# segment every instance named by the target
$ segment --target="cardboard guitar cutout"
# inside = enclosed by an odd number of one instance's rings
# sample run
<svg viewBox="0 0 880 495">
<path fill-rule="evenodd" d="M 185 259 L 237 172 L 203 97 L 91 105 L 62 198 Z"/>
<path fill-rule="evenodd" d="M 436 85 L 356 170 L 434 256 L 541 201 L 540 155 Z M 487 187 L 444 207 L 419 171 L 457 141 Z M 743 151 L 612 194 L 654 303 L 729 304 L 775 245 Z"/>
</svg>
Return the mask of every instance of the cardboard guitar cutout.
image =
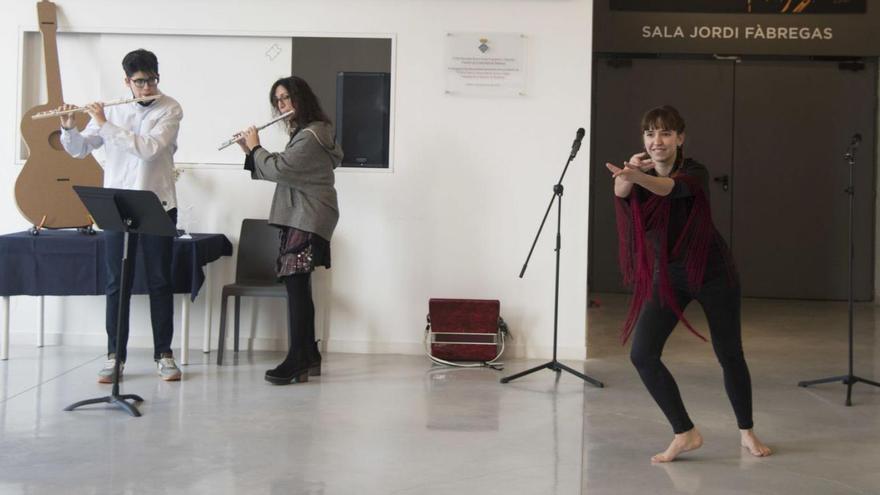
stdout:
<svg viewBox="0 0 880 495">
<path fill-rule="evenodd" d="M 15 199 L 20 212 L 30 223 L 39 228 L 67 228 L 92 226 L 92 221 L 85 207 L 73 190 L 73 185 L 98 186 L 103 185 L 103 171 L 91 154 L 84 159 L 73 158 L 63 148 L 60 141 L 61 132 L 59 119 L 32 120 L 31 116 L 40 112 L 52 110 L 63 104 L 63 98 L 56 40 L 56 5 L 50 1 L 44 0 L 37 3 L 37 10 L 44 51 L 48 99 L 47 103 L 30 108 L 23 116 L 20 129 L 29 152 L 27 160 L 18 177 L 15 186 Z M 76 113 L 76 126 L 82 129 L 88 121 L 88 114 Z"/>
</svg>

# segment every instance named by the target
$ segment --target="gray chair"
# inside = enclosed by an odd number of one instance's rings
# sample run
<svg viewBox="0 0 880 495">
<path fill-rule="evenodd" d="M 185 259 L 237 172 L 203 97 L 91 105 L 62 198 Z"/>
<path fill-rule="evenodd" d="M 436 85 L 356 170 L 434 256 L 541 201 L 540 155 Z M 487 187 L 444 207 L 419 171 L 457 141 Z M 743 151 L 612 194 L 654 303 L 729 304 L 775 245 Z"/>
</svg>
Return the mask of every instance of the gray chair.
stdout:
<svg viewBox="0 0 880 495">
<path fill-rule="evenodd" d="M 241 297 L 287 297 L 286 287 L 277 280 L 275 269 L 279 246 L 279 229 L 268 224 L 267 220 L 259 219 L 246 219 L 242 221 L 238 247 L 235 282 L 224 286 L 221 295 L 221 307 L 217 364 L 221 366 L 225 347 L 227 303 L 229 296 L 234 297 L 234 351 L 238 353 L 239 347 L 240 301 Z"/>
</svg>

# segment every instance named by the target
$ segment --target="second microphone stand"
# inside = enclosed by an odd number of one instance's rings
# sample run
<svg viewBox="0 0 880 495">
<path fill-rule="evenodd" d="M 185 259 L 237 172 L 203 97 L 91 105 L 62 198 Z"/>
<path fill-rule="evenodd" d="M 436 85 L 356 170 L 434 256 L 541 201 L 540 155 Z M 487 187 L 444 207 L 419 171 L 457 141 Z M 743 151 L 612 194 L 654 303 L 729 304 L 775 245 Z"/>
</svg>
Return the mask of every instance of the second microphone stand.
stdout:
<svg viewBox="0 0 880 495">
<path fill-rule="evenodd" d="M 849 244 L 848 263 L 848 373 L 844 375 L 798 382 L 798 386 L 803 387 L 832 382 L 841 382 L 847 386 L 845 405 L 852 406 L 851 396 L 853 386 L 857 383 L 862 383 L 880 388 L 880 383 L 854 375 L 854 299 L 853 289 L 854 243 L 854 184 L 855 152 L 861 141 L 861 136 L 856 133 L 844 157 L 849 166 L 849 179 L 848 186 L 845 191 L 849 196 L 849 229 L 848 240 Z"/>
<path fill-rule="evenodd" d="M 585 130 L 579 129 L 569 157 L 558 181 L 553 187 L 553 194 L 525 262 L 520 273 L 519 278 L 523 277 L 529 262 L 554 202 L 557 202 L 557 226 L 555 252 L 556 252 L 555 269 L 554 313 L 553 334 L 553 351 L 552 360 L 541 365 L 501 379 L 500 383 L 506 383 L 526 375 L 545 369 L 553 370 L 558 374 L 562 371 L 566 371 L 599 388 L 605 387 L 603 383 L 593 378 L 571 368 L 557 361 L 558 319 L 561 233 L 562 198 L 564 190 L 562 182 L 569 165 L 576 155 Z"/>
</svg>

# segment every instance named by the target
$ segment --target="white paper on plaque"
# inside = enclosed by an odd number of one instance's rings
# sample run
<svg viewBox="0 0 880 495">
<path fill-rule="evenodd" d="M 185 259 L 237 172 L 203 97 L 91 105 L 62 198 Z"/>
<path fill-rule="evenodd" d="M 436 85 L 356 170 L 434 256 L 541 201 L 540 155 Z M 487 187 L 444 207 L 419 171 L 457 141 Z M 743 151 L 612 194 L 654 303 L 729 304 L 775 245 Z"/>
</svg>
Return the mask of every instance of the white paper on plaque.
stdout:
<svg viewBox="0 0 880 495">
<path fill-rule="evenodd" d="M 525 94 L 526 68 L 526 38 L 523 34 L 509 33 L 449 33 L 446 37 L 446 93 L 460 95 L 505 96 L 521 96 Z"/>
</svg>

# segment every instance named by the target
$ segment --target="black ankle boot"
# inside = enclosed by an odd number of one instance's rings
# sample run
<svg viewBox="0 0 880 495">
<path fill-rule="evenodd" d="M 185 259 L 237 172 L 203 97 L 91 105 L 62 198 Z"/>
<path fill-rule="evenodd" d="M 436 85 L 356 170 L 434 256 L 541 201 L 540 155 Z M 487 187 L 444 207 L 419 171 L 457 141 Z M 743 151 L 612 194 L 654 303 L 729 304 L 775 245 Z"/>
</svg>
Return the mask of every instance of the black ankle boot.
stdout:
<svg viewBox="0 0 880 495">
<path fill-rule="evenodd" d="M 266 371 L 265 376 L 265 380 L 271 383 L 278 385 L 307 382 L 309 374 L 309 361 L 299 356 L 289 356 L 277 367 L 271 370 Z"/>
<path fill-rule="evenodd" d="M 321 376 L 321 366 L 322 358 L 319 349 L 318 342 L 314 342 L 312 346 L 310 347 L 308 352 L 309 372 L 309 376 Z"/>
</svg>

